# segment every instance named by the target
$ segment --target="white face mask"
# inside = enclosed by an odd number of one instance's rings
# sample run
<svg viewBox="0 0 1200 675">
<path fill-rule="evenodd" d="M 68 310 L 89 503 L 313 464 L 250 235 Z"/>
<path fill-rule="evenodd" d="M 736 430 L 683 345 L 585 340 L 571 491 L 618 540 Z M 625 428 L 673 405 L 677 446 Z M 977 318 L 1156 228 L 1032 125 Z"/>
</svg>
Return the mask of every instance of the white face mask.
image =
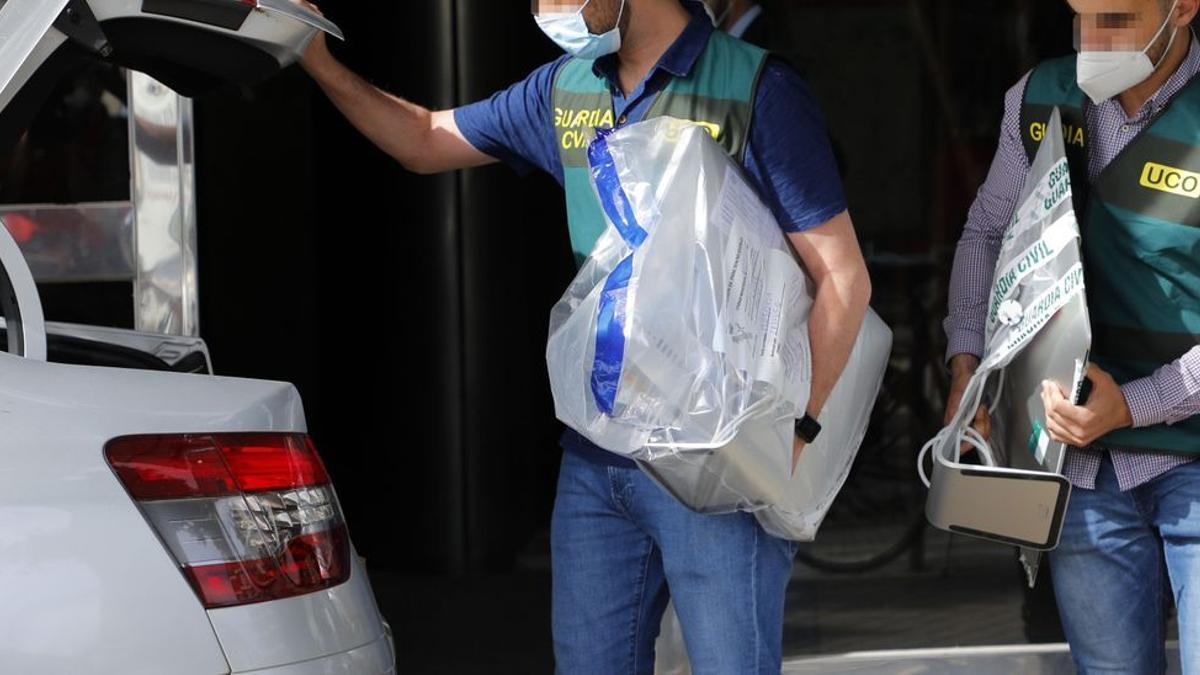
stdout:
<svg viewBox="0 0 1200 675">
<path fill-rule="evenodd" d="M 1173 32 L 1167 47 L 1158 64 L 1153 63 L 1146 53 L 1155 43 L 1169 24 L 1178 0 L 1175 0 L 1163 24 L 1144 49 L 1137 51 L 1094 51 L 1080 50 L 1077 61 L 1077 79 L 1079 86 L 1095 104 L 1099 104 L 1147 80 L 1154 72 L 1170 50 L 1178 31 Z"/>
<path fill-rule="evenodd" d="M 600 35 L 591 34 L 586 24 L 583 14 L 584 9 L 591 0 L 587 0 L 577 11 L 535 15 L 535 20 L 544 33 L 569 54 L 585 59 L 595 59 L 619 51 L 622 42 L 620 26 L 627 0 L 622 0 L 621 8 L 616 24 L 612 30 Z"/>
</svg>

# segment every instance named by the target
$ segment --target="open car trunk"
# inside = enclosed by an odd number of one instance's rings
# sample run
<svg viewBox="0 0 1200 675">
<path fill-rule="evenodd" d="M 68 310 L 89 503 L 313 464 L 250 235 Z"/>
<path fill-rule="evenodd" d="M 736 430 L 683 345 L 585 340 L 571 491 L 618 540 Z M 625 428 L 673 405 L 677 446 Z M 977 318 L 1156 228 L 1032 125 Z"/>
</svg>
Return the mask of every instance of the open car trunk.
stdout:
<svg viewBox="0 0 1200 675">
<path fill-rule="evenodd" d="M 295 62 L 319 29 L 341 38 L 336 25 L 286 0 L 5 0 L 0 7 L 0 117 L 8 118 L 10 102 L 50 57 L 61 50 L 89 54 L 147 74 L 189 97 L 226 83 L 254 84 Z"/>
<path fill-rule="evenodd" d="M 187 97 L 229 84 L 252 85 L 295 62 L 319 29 L 341 38 L 335 25 L 287 0 L 0 0 L 0 155 L 12 149 L 30 127 L 64 77 L 98 61 L 142 72 Z M 144 332 L 47 322 L 48 357 L 51 362 L 194 373 L 212 373 L 208 350 L 199 338 Z M 0 327 L 0 349 L 7 349 L 7 333 Z M 135 305 L 143 298 L 130 298 Z"/>
<path fill-rule="evenodd" d="M 47 361 L 54 363 L 210 375 L 214 373 L 207 345 L 201 338 L 143 333 L 131 330 L 57 322 L 46 322 L 47 346 Z M 5 320 L 0 319 L 0 351 L 9 351 L 8 334 Z"/>
<path fill-rule="evenodd" d="M 12 143 L 39 110 L 55 80 L 55 73 L 90 57 L 146 73 L 185 96 L 194 96 L 224 84 L 255 84 L 296 61 L 319 29 L 341 38 L 336 25 L 286 0 L 7 0 L 0 4 L 0 144 Z"/>
<path fill-rule="evenodd" d="M 299 394 L 291 384 L 182 374 L 208 371 L 207 353 L 201 340 L 45 322 L 39 292 L 27 257 L 6 225 L 0 228 L 0 309 L 5 353 L 0 353 L 0 406 L 5 414 L 5 434 L 0 439 L 0 488 L 6 496 L 0 513 L 9 541 L 0 546 L 0 579 L 16 580 L 0 614 L 0 671 L 21 673 L 104 672 L 216 675 L 230 673 L 393 673 L 394 656 L 361 563 L 351 548 L 339 558 L 349 573 L 322 590 L 229 603 L 201 602 L 198 590 L 186 581 L 183 561 L 204 569 L 271 563 L 274 558 L 251 559 L 230 548 L 258 540 L 234 539 L 226 532 L 288 536 L 288 546 L 314 517 L 333 523 L 331 507 L 319 512 L 308 508 L 315 490 L 333 491 L 327 476 L 274 492 L 242 490 L 220 498 L 243 504 L 268 504 L 270 518 L 234 522 L 215 506 L 150 523 L 148 514 L 157 500 L 137 497 L 118 478 L 104 451 L 114 439 L 170 437 L 178 443 L 211 436 L 297 438 L 308 430 Z M 52 86 L 54 66 L 95 58 L 142 71 L 182 93 L 191 95 L 227 82 L 251 84 L 294 62 L 319 29 L 338 35 L 333 25 L 285 0 L 0 0 L 0 144 L 16 141 Z M 151 480 L 191 487 L 173 503 L 184 509 L 194 506 L 199 485 L 161 470 L 146 474 Z M 179 547 L 198 547 L 196 557 L 179 558 L 159 534 L 166 529 Z M 292 519 L 287 510 L 305 501 L 305 517 Z M 207 558 L 212 541 L 228 545 Z M 312 565 L 333 564 L 313 554 Z M 255 577 L 255 583 L 276 580 L 268 574 Z"/>
</svg>

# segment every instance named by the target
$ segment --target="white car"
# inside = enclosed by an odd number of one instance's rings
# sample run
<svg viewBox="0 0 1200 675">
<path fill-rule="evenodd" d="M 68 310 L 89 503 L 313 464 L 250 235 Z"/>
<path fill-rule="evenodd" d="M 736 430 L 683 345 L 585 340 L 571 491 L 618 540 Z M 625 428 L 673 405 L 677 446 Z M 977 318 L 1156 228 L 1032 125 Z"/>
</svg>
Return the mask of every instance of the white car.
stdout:
<svg viewBox="0 0 1200 675">
<path fill-rule="evenodd" d="M 0 673 L 15 675 L 106 673 L 164 675 L 255 673 L 264 675 L 375 674 L 395 672 L 394 648 L 324 467 L 308 435 L 300 396 L 292 385 L 158 370 L 69 365 L 47 362 L 47 327 L 32 272 L 8 228 L 0 228 L 0 305 L 6 321 L 8 352 L 0 352 Z M 332 24 L 284 0 L 0 0 L 0 111 L 59 48 L 90 49 L 100 56 L 118 54 L 142 70 L 200 69 L 213 78 L 263 75 L 295 61 L 318 29 L 337 34 Z M 164 337 L 111 330 L 51 326 L 52 339 L 111 344 L 117 350 L 165 344 Z"/>
</svg>

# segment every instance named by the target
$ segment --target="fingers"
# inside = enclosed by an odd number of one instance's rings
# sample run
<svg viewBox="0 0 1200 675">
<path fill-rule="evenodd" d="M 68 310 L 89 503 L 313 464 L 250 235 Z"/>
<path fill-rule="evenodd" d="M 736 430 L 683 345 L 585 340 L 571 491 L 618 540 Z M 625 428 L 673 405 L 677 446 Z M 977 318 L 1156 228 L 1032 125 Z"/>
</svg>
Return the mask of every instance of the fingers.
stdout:
<svg viewBox="0 0 1200 675">
<path fill-rule="evenodd" d="M 985 441 L 990 440 L 991 432 L 991 425 L 990 414 L 986 405 L 980 405 L 970 425 Z M 970 454 L 976 450 L 975 446 L 967 442 L 960 443 L 960 450 L 962 454 Z"/>
<path fill-rule="evenodd" d="M 1068 396 L 1068 392 L 1057 382 L 1052 380 L 1043 380 L 1043 387 L 1047 387 L 1055 393 L 1057 397 L 1065 400 Z"/>
<path fill-rule="evenodd" d="M 1070 442 L 1069 433 L 1062 426 L 1059 422 L 1051 418 L 1047 418 L 1046 423 L 1046 431 L 1055 442 Z"/>
<path fill-rule="evenodd" d="M 984 405 L 980 405 L 977 411 L 972 425 L 984 440 L 990 440 L 991 434 L 991 423 L 989 409 Z"/>
<path fill-rule="evenodd" d="M 1046 406 L 1047 415 L 1056 417 L 1063 425 L 1072 428 L 1082 429 L 1091 425 L 1095 420 L 1096 414 L 1086 407 L 1073 405 L 1059 386 L 1052 382 L 1043 382 L 1043 401 Z"/>
<path fill-rule="evenodd" d="M 1052 383 L 1044 380 L 1042 383 L 1041 395 L 1044 409 L 1049 413 L 1059 401 L 1066 400 L 1059 388 Z"/>
<path fill-rule="evenodd" d="M 943 420 L 943 425 L 948 426 L 953 423 L 955 417 L 959 414 L 963 395 L 970 380 L 970 373 L 962 375 L 956 375 L 953 380 L 950 394 L 947 403 Z M 991 426 L 990 415 L 986 406 L 980 405 L 970 421 L 970 426 L 976 430 L 985 440 L 989 440 L 991 433 Z M 967 455 L 975 450 L 974 446 L 965 442 L 960 445 L 960 452 Z M 974 372 L 974 368 L 970 368 L 971 372 Z"/>
<path fill-rule="evenodd" d="M 1059 420 L 1053 417 L 1048 417 L 1046 421 L 1046 429 L 1052 439 L 1058 442 L 1062 442 L 1077 447 L 1086 447 L 1089 443 L 1088 439 L 1084 438 L 1081 430 L 1065 425 Z"/>
<path fill-rule="evenodd" d="M 1060 418 L 1063 422 L 1078 428 L 1084 428 L 1090 425 L 1094 421 L 1095 415 L 1093 412 L 1085 407 L 1074 406 L 1069 402 L 1064 399 L 1056 402 L 1053 408 L 1048 412 Z"/>
<path fill-rule="evenodd" d="M 1071 405 L 1058 385 L 1051 382 L 1043 382 L 1042 397 L 1046 415 L 1047 430 L 1055 441 L 1064 442 L 1080 447 L 1088 445 L 1085 428 L 1094 414 L 1089 410 Z"/>
</svg>

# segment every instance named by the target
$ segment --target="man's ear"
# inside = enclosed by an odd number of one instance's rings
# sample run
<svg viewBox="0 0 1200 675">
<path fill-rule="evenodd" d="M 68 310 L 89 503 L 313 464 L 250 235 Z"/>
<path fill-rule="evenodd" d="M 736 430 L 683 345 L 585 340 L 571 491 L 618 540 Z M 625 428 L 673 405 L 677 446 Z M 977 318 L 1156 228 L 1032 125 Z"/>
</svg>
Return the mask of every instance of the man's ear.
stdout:
<svg viewBox="0 0 1200 675">
<path fill-rule="evenodd" d="M 1180 0 L 1175 12 L 1176 16 L 1175 26 L 1183 27 L 1193 22 L 1200 11 L 1200 0 Z"/>
</svg>

